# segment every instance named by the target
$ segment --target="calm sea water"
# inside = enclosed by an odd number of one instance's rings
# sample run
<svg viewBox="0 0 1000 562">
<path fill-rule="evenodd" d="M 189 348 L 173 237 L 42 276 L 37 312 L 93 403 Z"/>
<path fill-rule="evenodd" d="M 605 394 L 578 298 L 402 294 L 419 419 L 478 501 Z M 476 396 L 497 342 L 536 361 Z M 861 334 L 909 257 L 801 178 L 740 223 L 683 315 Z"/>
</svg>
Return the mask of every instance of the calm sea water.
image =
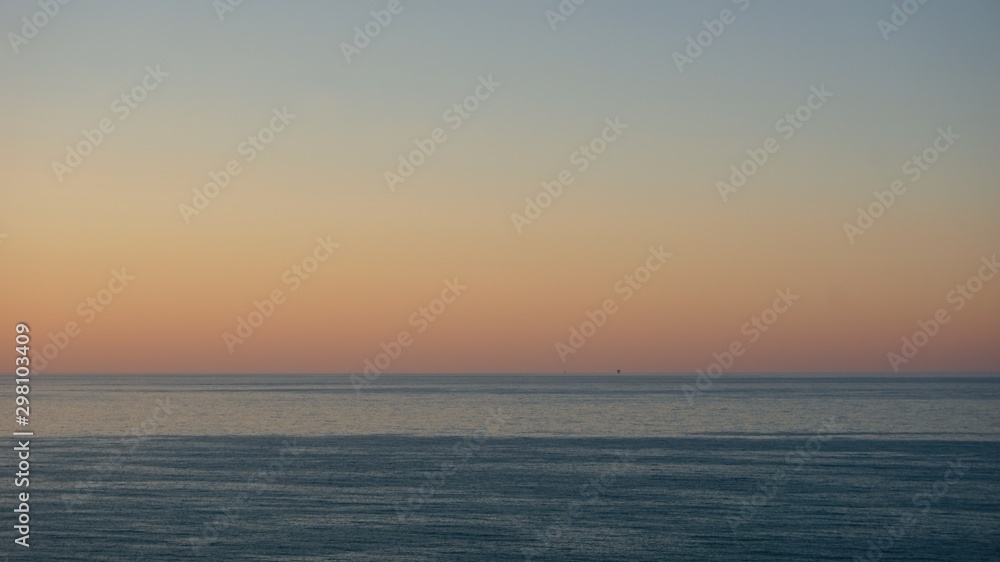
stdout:
<svg viewBox="0 0 1000 562">
<path fill-rule="evenodd" d="M 724 375 L 697 396 L 683 391 L 691 376 L 383 376 L 358 392 L 346 376 L 40 376 L 32 387 L 31 551 L 7 544 L 12 559 L 65 560 L 847 560 L 1000 560 L 1000 377 L 921 376 L 911 377 Z M 14 474 L 12 453 L 0 457 L 5 473 Z"/>
</svg>

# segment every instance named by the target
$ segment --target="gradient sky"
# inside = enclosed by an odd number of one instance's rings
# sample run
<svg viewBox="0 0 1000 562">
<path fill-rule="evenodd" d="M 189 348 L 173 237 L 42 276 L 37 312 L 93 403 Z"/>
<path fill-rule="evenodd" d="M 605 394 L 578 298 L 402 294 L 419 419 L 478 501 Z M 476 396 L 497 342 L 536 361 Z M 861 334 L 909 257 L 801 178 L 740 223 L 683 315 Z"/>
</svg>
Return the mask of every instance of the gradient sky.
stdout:
<svg viewBox="0 0 1000 562">
<path fill-rule="evenodd" d="M 743 337 L 742 325 L 773 303 L 775 290 L 790 287 L 801 299 L 737 360 L 731 371 L 887 371 L 889 354 L 941 307 L 952 317 L 902 371 L 995 371 L 1000 365 L 1000 275 L 957 312 L 945 297 L 978 271 L 981 257 L 1000 253 L 997 166 L 1000 144 L 1000 5 L 993 1 L 928 2 L 886 40 L 877 23 L 891 16 L 892 1 L 796 2 L 675 2 L 589 0 L 553 31 L 544 14 L 559 2 L 403 1 L 403 10 L 348 64 L 340 47 L 390 2 L 244 2 L 221 21 L 209 0 L 71 2 L 14 53 L 9 40 L 39 8 L 34 1 L 0 3 L 0 86 L 3 133 L 0 137 L 0 330 L 28 321 L 38 350 L 71 321 L 82 329 L 45 367 L 45 372 L 357 372 L 403 329 L 414 339 L 387 371 L 400 372 L 693 372 Z M 513 229 L 511 216 L 570 164 L 570 155 L 617 116 L 630 127 L 522 234 Z M 186 224 L 177 208 L 237 155 L 238 146 L 284 106 L 297 117 L 203 212 Z M 553 347 L 609 297 L 621 308 L 564 364 Z M 772 135 L 781 149 L 725 203 L 715 185 Z M 393 193 L 383 174 L 439 126 L 449 138 Z M 899 178 L 907 192 L 852 245 L 842 227 Z M 276 288 L 288 299 L 232 354 L 222 337 Z M 60 183 L 51 165 L 107 117 L 116 129 Z M 736 19 L 681 73 L 671 56 L 726 8 Z M 835 95 L 789 140 L 780 139 L 774 124 L 823 84 Z M 283 272 L 312 253 L 317 237 L 328 237 L 341 246 L 296 292 L 282 281 Z M 644 263 L 650 245 L 674 254 L 627 303 L 613 288 L 618 280 Z M 502 84 L 459 129 L 451 131 L 442 115 L 489 75 Z M 913 183 L 901 167 L 949 125 L 961 138 Z M 456 277 L 469 288 L 423 333 L 407 320 Z M 111 105 L 157 65 L 169 75 L 122 121 Z M 77 307 L 102 290 L 120 267 L 136 279 L 88 323 Z M 13 366 L 13 345 L 5 346 L 0 361 Z"/>
</svg>

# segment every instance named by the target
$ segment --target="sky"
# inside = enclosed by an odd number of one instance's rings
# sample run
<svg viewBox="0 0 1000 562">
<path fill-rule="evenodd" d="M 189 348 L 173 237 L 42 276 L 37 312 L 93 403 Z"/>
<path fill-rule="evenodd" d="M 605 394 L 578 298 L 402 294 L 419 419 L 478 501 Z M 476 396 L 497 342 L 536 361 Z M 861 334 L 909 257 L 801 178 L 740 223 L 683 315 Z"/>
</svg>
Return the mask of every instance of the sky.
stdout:
<svg viewBox="0 0 1000 562">
<path fill-rule="evenodd" d="M 935 2 L 596 1 L 373 1 L 363 2 L 91 1 L 56 5 L 18 0 L 0 3 L 0 117 L 0 330 L 29 325 L 34 369 L 51 373 L 403 373 L 693 372 L 713 366 L 732 372 L 993 372 L 1000 366 L 1000 279 L 991 260 L 1000 250 L 996 165 L 1000 140 L 1000 5 L 993 1 Z M 18 355 L 10 343 L 0 353 L 6 371 Z"/>
</svg>

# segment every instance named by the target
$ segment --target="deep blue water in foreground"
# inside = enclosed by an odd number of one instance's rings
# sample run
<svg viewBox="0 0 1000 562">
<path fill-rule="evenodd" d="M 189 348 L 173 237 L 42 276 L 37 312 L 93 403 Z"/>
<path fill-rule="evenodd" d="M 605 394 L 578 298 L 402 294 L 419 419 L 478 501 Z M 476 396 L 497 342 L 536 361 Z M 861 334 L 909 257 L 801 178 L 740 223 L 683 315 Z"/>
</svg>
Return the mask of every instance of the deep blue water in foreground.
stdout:
<svg viewBox="0 0 1000 562">
<path fill-rule="evenodd" d="M 63 560 L 805 560 L 1000 560 L 1000 377 L 767 377 L 726 375 L 689 401 L 682 388 L 691 377 L 478 377 L 440 376 L 385 377 L 357 392 L 346 377 L 39 377 L 33 390 L 31 549 L 4 547 L 12 559 Z M 2 456 L 3 470 L 14 473 L 11 453 Z"/>
</svg>

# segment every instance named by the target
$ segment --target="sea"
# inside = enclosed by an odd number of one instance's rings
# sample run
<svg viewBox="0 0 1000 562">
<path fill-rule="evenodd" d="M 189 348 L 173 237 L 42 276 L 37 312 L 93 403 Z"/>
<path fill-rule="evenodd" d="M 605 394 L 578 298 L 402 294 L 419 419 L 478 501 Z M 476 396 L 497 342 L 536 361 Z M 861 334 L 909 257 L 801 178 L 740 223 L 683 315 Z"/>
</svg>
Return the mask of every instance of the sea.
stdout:
<svg viewBox="0 0 1000 562">
<path fill-rule="evenodd" d="M 7 544 L 2 550 L 9 560 L 276 560 L 285 561 L 762 560 L 1000 561 L 1000 376 L 935 374 L 899 376 L 848 374 L 799 375 L 725 374 L 712 378 L 689 375 L 385 375 L 370 380 L 345 375 L 40 375 L 32 378 L 30 426 L 30 446 L 30 486 L 14 488 L 16 437 L 0 460 L 6 479 Z M 30 548 L 15 545 L 16 492 L 30 491 Z"/>
</svg>

